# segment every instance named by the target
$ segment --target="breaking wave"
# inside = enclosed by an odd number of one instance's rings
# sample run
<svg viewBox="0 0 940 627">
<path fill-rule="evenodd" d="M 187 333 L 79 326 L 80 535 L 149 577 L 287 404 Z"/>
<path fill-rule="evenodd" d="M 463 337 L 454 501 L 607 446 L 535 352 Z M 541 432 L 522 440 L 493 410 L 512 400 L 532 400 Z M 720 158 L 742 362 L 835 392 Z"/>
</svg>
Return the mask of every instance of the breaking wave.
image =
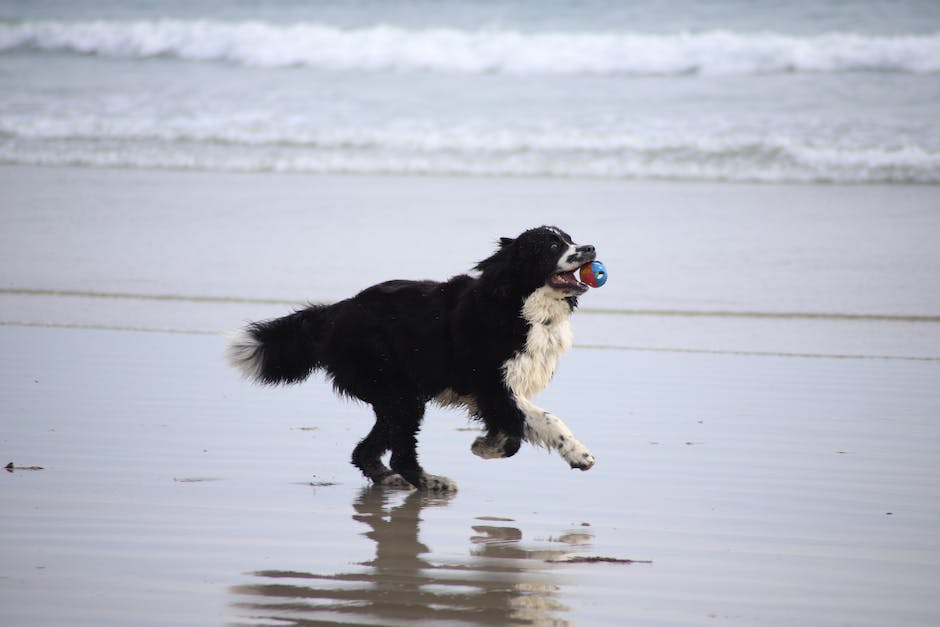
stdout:
<svg viewBox="0 0 940 627">
<path fill-rule="evenodd" d="M 825 73 L 867 71 L 923 74 L 940 72 L 940 34 L 879 36 L 842 32 L 799 36 L 768 32 L 745 33 L 722 30 L 660 34 L 617 32 L 527 32 L 494 29 L 464 30 L 449 28 L 410 29 L 386 25 L 351 30 L 313 22 L 288 24 L 256 21 L 166 20 L 130 21 L 78 21 L 44 20 L 0 23 L 0 52 L 39 50 L 127 58 L 165 57 L 193 61 L 214 61 L 261 67 L 306 66 L 328 70 L 457 72 L 462 73 L 551 74 L 715 75 L 796 72 Z"/>
<path fill-rule="evenodd" d="M 82 121 L 47 121 L 37 125 L 0 123 L 0 163 L 189 169 L 203 170 L 370 174 L 638 178 L 751 182 L 906 183 L 940 183 L 940 153 L 923 146 L 897 147 L 818 144 L 786 137 L 696 135 L 657 137 L 630 134 L 604 135 L 582 132 L 526 133 L 451 131 L 334 130 L 321 132 L 292 129 L 245 129 L 218 119 L 209 126 L 167 122 L 152 125 L 95 119 Z"/>
</svg>

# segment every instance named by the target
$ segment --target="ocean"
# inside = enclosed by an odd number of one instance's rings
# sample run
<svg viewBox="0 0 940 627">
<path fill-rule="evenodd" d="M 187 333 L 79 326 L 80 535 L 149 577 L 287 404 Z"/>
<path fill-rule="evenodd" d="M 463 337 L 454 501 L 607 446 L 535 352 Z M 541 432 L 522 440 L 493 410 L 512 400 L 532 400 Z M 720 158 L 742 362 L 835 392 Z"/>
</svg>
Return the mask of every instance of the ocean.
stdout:
<svg viewBox="0 0 940 627">
<path fill-rule="evenodd" d="M 0 163 L 216 171 L 598 178 L 793 183 L 940 183 L 940 3 L 933 0 L 798 0 L 793 2 L 554 0 L 351 1 L 347 2 L 215 0 L 204 1 L 0 0 Z"/>
</svg>

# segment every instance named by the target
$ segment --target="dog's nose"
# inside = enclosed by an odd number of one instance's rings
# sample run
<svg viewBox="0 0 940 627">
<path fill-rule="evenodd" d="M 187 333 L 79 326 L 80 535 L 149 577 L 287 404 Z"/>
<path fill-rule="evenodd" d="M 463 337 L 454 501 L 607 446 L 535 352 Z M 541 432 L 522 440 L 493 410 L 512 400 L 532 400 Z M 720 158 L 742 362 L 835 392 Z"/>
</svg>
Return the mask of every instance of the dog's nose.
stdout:
<svg viewBox="0 0 940 627">
<path fill-rule="evenodd" d="M 577 247 L 577 251 L 584 254 L 591 254 L 595 253 L 595 247 L 592 245 L 585 245 Z"/>
</svg>

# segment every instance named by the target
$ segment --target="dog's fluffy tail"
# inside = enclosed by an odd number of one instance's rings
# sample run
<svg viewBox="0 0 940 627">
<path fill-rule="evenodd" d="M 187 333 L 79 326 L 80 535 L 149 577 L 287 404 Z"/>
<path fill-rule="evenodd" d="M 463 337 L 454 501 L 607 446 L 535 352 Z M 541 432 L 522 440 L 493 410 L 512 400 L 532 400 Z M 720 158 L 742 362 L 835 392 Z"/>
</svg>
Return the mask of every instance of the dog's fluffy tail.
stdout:
<svg viewBox="0 0 940 627">
<path fill-rule="evenodd" d="M 246 379 L 265 384 L 295 383 L 305 380 L 313 370 L 322 366 L 321 336 L 328 317 L 328 306 L 314 305 L 277 319 L 252 323 L 246 327 L 230 334 L 226 354 L 230 363 L 241 372 Z"/>
</svg>

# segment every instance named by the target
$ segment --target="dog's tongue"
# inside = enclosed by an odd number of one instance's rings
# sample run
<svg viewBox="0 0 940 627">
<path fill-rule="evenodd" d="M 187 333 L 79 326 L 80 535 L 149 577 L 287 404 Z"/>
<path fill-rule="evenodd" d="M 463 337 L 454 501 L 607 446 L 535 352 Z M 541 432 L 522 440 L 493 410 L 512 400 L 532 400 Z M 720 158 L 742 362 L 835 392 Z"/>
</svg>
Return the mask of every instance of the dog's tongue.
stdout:
<svg viewBox="0 0 940 627">
<path fill-rule="evenodd" d="M 569 272 L 557 273 L 551 276 L 550 282 L 554 286 L 560 288 L 580 288 L 581 286 L 575 274 L 574 270 Z"/>
<path fill-rule="evenodd" d="M 557 275 L 561 280 L 562 283 L 573 286 L 577 287 L 579 284 L 579 280 L 575 277 L 575 273 L 573 270 L 572 272 L 560 273 Z"/>
</svg>

